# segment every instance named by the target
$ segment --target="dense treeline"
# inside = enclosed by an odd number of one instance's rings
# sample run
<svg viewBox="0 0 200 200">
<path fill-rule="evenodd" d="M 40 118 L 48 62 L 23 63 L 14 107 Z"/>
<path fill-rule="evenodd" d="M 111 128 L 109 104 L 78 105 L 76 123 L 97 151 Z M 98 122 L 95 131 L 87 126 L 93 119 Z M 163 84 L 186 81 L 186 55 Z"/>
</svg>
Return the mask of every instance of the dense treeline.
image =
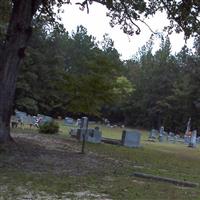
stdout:
<svg viewBox="0 0 200 200">
<path fill-rule="evenodd" d="M 124 118 L 127 124 L 134 126 L 150 128 L 159 128 L 162 124 L 168 130 L 179 132 L 185 132 L 187 122 L 190 116 L 192 119 L 192 129 L 200 129 L 200 92 L 199 88 L 200 86 L 200 62 L 199 39 L 196 39 L 195 46 L 195 51 L 193 54 L 185 45 L 179 53 L 174 56 L 171 53 L 171 46 L 169 38 L 167 38 L 162 40 L 160 47 L 153 55 L 152 50 L 153 44 L 151 40 L 146 46 L 144 46 L 141 50 L 138 57 L 136 59 L 127 61 L 125 66 L 128 79 L 130 80 L 135 87 L 135 93 L 126 101 L 124 108 Z"/>
<path fill-rule="evenodd" d="M 102 42 L 97 42 L 94 37 L 87 34 L 87 30 L 81 26 L 74 32 L 70 35 L 64 30 L 51 30 L 42 23 L 34 32 L 32 39 L 26 52 L 26 57 L 20 70 L 15 98 L 15 108 L 25 111 L 31 114 L 41 113 L 50 115 L 55 117 L 59 116 L 87 114 L 91 116 L 96 116 L 108 118 L 112 123 L 124 123 L 130 126 L 148 128 L 158 128 L 162 125 L 169 130 L 179 132 L 183 132 L 190 116 L 192 119 L 192 127 L 199 129 L 200 119 L 200 93 L 199 89 L 200 83 L 200 62 L 199 39 L 196 39 L 195 46 L 196 51 L 192 53 L 185 45 L 177 55 L 171 55 L 171 46 L 169 38 L 162 39 L 160 48 L 153 54 L 153 41 L 151 40 L 143 47 L 133 59 L 122 62 L 112 40 L 105 34 Z"/>
<path fill-rule="evenodd" d="M 93 116 L 99 116 L 101 108 L 103 105 L 112 103 L 119 95 L 121 91 L 127 88 L 131 93 L 131 83 L 122 75 L 123 69 L 122 61 L 120 61 L 118 52 L 114 47 L 113 41 L 105 34 L 103 40 L 99 45 L 95 38 L 87 34 L 87 30 L 81 26 L 77 27 L 77 30 L 70 35 L 63 29 L 55 30 L 48 29 L 45 24 L 41 24 L 35 31 L 26 52 L 26 57 L 20 69 L 19 77 L 17 83 L 15 98 L 15 108 L 25 111 L 31 114 L 41 113 L 53 116 L 55 117 L 60 116 L 64 117 L 68 114 L 87 114 Z"/>
</svg>

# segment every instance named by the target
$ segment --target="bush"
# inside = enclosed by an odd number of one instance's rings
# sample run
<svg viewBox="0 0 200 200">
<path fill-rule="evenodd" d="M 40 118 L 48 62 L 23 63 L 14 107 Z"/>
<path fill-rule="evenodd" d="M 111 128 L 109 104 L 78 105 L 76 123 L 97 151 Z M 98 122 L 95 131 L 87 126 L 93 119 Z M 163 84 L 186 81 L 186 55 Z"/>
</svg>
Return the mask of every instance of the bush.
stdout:
<svg viewBox="0 0 200 200">
<path fill-rule="evenodd" d="M 59 129 L 59 127 L 58 123 L 57 123 L 53 121 L 49 122 L 46 122 L 43 124 L 39 126 L 39 132 L 42 133 L 49 134 L 53 134 L 58 133 Z"/>
</svg>

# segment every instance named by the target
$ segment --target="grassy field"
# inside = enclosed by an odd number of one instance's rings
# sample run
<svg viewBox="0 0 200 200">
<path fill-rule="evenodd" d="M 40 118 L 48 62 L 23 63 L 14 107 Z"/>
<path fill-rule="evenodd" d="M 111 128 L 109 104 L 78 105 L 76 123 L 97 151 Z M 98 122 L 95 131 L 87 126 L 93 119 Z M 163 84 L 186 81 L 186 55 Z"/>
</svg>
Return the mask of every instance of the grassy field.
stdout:
<svg viewBox="0 0 200 200">
<path fill-rule="evenodd" d="M 96 144 L 86 143 L 86 154 L 80 154 L 81 143 L 69 137 L 68 132 L 70 128 L 60 123 L 60 132 L 56 135 L 46 135 L 37 133 L 37 129 L 15 129 L 12 134 L 16 142 L 16 145 L 0 146 L 0 200 L 8 199 L 53 199 L 96 199 L 139 200 L 163 200 L 167 199 L 172 200 L 200 200 L 200 187 L 193 188 L 183 187 L 167 183 L 143 179 L 132 176 L 134 172 L 139 172 L 182 180 L 196 182 L 200 184 L 200 148 L 189 148 L 185 145 L 181 144 L 175 144 L 152 142 L 147 141 L 147 132 L 141 130 L 142 134 L 141 148 L 132 149 L 114 145 L 104 144 Z M 101 126 L 103 136 L 117 139 L 121 138 L 122 129 L 118 128 L 113 129 Z"/>
</svg>

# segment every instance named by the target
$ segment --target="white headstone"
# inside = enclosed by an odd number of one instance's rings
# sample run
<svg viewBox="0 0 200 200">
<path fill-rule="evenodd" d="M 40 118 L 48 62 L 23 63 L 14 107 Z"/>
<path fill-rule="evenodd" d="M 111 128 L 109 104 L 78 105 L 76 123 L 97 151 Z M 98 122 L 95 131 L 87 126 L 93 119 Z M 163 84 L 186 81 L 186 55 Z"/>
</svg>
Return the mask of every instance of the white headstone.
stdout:
<svg viewBox="0 0 200 200">
<path fill-rule="evenodd" d="M 164 132 L 164 128 L 165 127 L 161 126 L 159 134 L 159 142 L 163 142 Z"/>
<path fill-rule="evenodd" d="M 190 142 L 188 146 L 191 147 L 196 147 L 196 144 L 197 132 L 195 129 L 193 132 L 192 130 L 192 136 L 191 134 Z"/>
</svg>

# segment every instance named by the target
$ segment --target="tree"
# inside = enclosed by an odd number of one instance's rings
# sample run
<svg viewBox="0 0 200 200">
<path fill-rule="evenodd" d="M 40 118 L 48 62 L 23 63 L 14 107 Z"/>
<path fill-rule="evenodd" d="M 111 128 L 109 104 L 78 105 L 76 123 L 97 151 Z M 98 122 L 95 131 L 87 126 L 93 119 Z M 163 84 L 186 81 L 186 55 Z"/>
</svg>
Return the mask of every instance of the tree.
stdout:
<svg viewBox="0 0 200 200">
<path fill-rule="evenodd" d="M 42 113 L 53 116 L 64 116 L 68 113 L 74 115 L 79 114 L 86 114 L 95 115 L 100 114 L 100 110 L 102 105 L 110 102 L 118 98 L 120 89 L 127 88 L 127 84 L 126 80 L 117 78 L 121 73 L 122 64 L 119 58 L 119 54 L 113 45 L 109 45 L 103 50 L 98 47 L 98 43 L 92 36 L 87 34 L 87 30 L 82 26 L 77 27 L 77 31 L 73 32 L 72 36 L 68 35 L 65 31 L 61 32 L 56 30 L 45 31 L 46 23 L 45 23 L 35 29 L 26 52 L 27 55 L 22 63 L 18 77 L 15 98 L 15 108 L 26 112 L 32 114 Z"/>
<path fill-rule="evenodd" d="M 6 142 L 11 140 L 10 133 L 10 119 L 16 85 L 16 81 L 20 64 L 25 55 L 25 51 L 32 32 L 32 24 L 33 18 L 36 14 L 43 15 L 47 14 L 53 22 L 56 16 L 54 11 L 55 6 L 59 8 L 65 3 L 70 3 L 70 0 L 13 0 L 9 1 L 12 8 L 11 15 L 8 25 L 6 36 L 1 43 L 0 56 L 0 142 Z M 89 3 L 97 2 L 106 6 L 110 11 L 108 15 L 111 17 L 111 25 L 121 24 L 124 32 L 131 34 L 140 32 L 138 25 L 136 25 L 135 21 L 140 20 L 140 15 L 145 14 L 145 16 L 152 15 L 158 10 L 167 10 L 168 18 L 177 22 L 180 28 L 185 31 L 187 37 L 188 36 L 195 32 L 196 34 L 199 29 L 199 19 L 198 21 L 200 4 L 198 0 L 178 1 L 174 1 L 162 0 L 158 1 L 150 0 L 148 1 L 149 5 L 145 3 L 146 1 L 131 0 L 133 1 L 126 0 L 124 1 L 108 0 L 86 0 L 80 3 L 80 6 L 88 8 Z M 2 0 L 4 4 L 6 0 Z"/>
<path fill-rule="evenodd" d="M 129 100 L 125 114 L 127 123 L 132 125 L 149 128 L 153 127 L 159 129 L 161 125 L 165 124 L 168 127 L 172 126 L 168 122 L 173 120 L 167 118 L 170 118 L 171 114 L 169 111 L 171 106 L 168 101 L 168 97 L 173 93 L 172 88 L 177 76 L 178 69 L 175 58 L 170 53 L 170 42 L 168 38 L 167 38 L 161 42 L 160 49 L 153 56 L 152 49 L 152 42 L 148 43 L 140 52 L 140 56 L 136 63 L 132 62 L 132 70 L 130 66 L 129 73 L 132 77 L 131 81 L 135 86 L 136 90 Z"/>
<path fill-rule="evenodd" d="M 200 130 L 199 123 L 200 117 L 199 112 L 200 108 L 199 104 L 200 98 L 199 85 L 200 87 L 200 81 L 199 76 L 200 78 L 199 61 L 200 61 L 198 51 L 198 46 L 195 46 L 196 50 L 196 53 L 192 53 L 188 48 L 184 47 L 183 47 L 181 51 L 177 56 L 178 63 L 180 70 L 180 74 L 174 86 L 174 92 L 172 96 L 173 101 L 176 105 L 174 108 L 175 121 L 179 122 L 186 123 L 189 117 L 193 118 L 192 119 L 192 128 Z M 179 125 L 182 129 L 183 128 L 180 123 Z"/>
<path fill-rule="evenodd" d="M 53 110 L 61 105 L 62 105 L 62 95 L 60 87 L 63 83 L 64 76 L 65 70 L 65 65 L 64 58 L 62 52 L 61 40 L 68 39 L 67 33 L 48 32 L 45 29 L 45 23 L 39 27 L 35 28 L 27 49 L 26 52 L 27 55 L 23 61 L 19 71 L 19 75 L 17 81 L 16 91 L 15 96 L 15 103 L 14 107 L 18 109 L 35 115 L 39 112 L 47 115 L 52 114 Z"/>
<path fill-rule="evenodd" d="M 36 11 L 40 12 L 41 11 L 47 12 L 52 15 L 54 14 L 51 12 L 53 5 L 58 4 L 56 5 L 61 6 L 64 1 L 52 1 L 30 0 L 13 0 L 12 3 L 12 10 L 10 18 L 7 29 L 6 37 L 1 41 L 0 58 L 0 142 L 5 142 L 11 140 L 10 133 L 10 117 L 12 112 L 12 108 L 15 90 L 16 86 L 16 82 L 20 64 L 25 55 L 25 51 L 32 32 L 32 23 L 33 17 L 36 13 Z"/>
<path fill-rule="evenodd" d="M 70 39 L 68 44 L 65 49 L 65 60 L 67 61 L 65 78 L 66 80 L 66 84 L 64 84 L 64 90 L 68 97 L 68 109 L 72 112 L 88 114 L 93 115 L 100 115 L 100 110 L 103 104 L 108 103 L 112 101 L 115 94 L 113 88 L 120 72 L 121 64 L 117 50 L 112 46 L 112 50 L 111 48 L 110 51 L 102 51 L 98 46 L 96 41 L 92 36 L 87 34 L 87 30 L 82 26 L 77 27 L 77 31 L 72 34 L 72 38 Z"/>
</svg>

